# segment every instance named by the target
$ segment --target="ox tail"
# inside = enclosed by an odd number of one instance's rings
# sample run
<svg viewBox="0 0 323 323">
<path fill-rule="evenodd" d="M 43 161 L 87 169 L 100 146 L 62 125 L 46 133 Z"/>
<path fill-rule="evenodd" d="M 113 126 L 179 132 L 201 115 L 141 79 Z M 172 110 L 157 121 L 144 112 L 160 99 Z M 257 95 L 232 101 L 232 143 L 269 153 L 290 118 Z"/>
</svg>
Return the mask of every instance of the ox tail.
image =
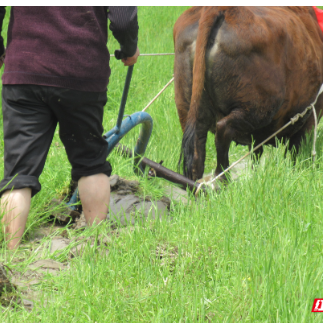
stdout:
<svg viewBox="0 0 323 323">
<path fill-rule="evenodd" d="M 188 113 L 186 125 L 183 136 L 180 158 L 178 166 L 183 165 L 183 172 L 186 177 L 193 179 L 193 168 L 194 154 L 197 154 L 196 145 L 196 123 L 198 111 L 204 87 L 206 66 L 205 59 L 208 40 L 209 39 L 212 28 L 217 21 L 220 13 L 223 10 L 218 7 L 204 7 L 200 17 L 196 42 L 196 47 L 193 68 L 192 94 L 191 99 L 190 108 Z"/>
<path fill-rule="evenodd" d="M 178 163 L 178 170 L 180 173 L 180 169 L 181 163 L 183 166 L 183 175 L 189 178 L 192 179 L 193 177 L 192 169 L 194 156 L 195 140 L 196 134 L 195 130 L 195 126 L 191 124 L 186 124 L 185 130 L 183 135 L 182 144 L 179 162 Z"/>
</svg>

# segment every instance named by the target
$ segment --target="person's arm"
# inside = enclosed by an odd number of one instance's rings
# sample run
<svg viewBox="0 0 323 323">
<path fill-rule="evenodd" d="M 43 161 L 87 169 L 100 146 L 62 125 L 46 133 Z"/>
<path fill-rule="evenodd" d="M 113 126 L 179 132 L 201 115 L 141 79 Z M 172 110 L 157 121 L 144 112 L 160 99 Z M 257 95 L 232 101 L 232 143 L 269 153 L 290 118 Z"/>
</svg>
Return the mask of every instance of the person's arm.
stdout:
<svg viewBox="0 0 323 323">
<path fill-rule="evenodd" d="M 1 35 L 3 22 L 5 15 L 5 13 L 6 11 L 4 6 L 0 6 L 0 68 L 2 67 L 4 59 L 5 48 L 4 45 L 4 41 Z"/>
<path fill-rule="evenodd" d="M 127 66 L 132 65 L 136 62 L 139 55 L 139 51 L 137 47 L 138 37 L 138 30 L 139 28 L 137 18 L 137 7 L 133 6 L 133 7 L 112 6 L 108 8 L 108 17 L 110 21 L 110 25 L 109 27 L 113 35 L 119 43 L 121 47 L 121 51 L 127 56 L 127 59 L 122 59 L 122 62 Z"/>
</svg>

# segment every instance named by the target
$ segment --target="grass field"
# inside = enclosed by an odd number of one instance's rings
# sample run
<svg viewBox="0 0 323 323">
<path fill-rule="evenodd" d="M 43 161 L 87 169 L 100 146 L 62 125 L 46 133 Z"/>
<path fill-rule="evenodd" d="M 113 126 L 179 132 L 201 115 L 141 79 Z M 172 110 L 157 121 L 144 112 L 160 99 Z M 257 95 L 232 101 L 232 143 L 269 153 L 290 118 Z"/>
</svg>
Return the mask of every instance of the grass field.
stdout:
<svg viewBox="0 0 323 323">
<path fill-rule="evenodd" d="M 0 322 L 264 322 L 323 322 L 323 314 L 310 312 L 314 298 L 323 298 L 323 218 L 323 151 L 323 133 L 320 127 L 318 134 L 316 163 L 313 169 L 310 157 L 311 142 L 304 144 L 295 166 L 288 156 L 284 159 L 284 148 L 281 144 L 277 149 L 266 147 L 262 164 L 254 171 L 227 186 L 220 194 L 211 194 L 195 202 L 193 197 L 188 205 L 174 204 L 171 213 L 173 221 L 151 222 L 120 230 L 111 236 L 108 247 L 109 253 L 104 256 L 88 248 L 82 256 L 70 260 L 70 268 L 56 277 L 49 274 L 36 288 L 42 296 L 30 313 L 19 307 L 14 310 L 4 308 L 0 314 Z M 176 170 L 182 135 L 174 101 L 174 89 L 171 85 L 148 110 L 154 121 L 153 133 L 146 152 L 147 157 L 158 162 L 163 159 L 166 167 Z M 33 198 L 25 239 L 26 243 L 34 230 L 49 219 L 45 208 L 52 199 L 65 193 L 70 182 L 70 168 L 57 129 L 41 179 L 42 191 Z M 135 67 L 126 109 L 127 115 L 141 110 L 173 76 L 173 56 L 156 57 L 141 57 Z M 173 52 L 172 28 L 177 18 L 186 9 L 182 7 L 139 7 L 139 46 L 141 53 L 154 53 Z M 104 127 L 107 131 L 115 125 L 126 72 L 121 63 L 113 59 L 111 63 L 112 73 L 108 91 L 109 100 L 105 108 Z M 134 176 L 131 160 L 124 159 L 114 152 L 109 157 L 115 174 L 140 181 L 143 194 L 162 197 L 166 182 L 161 179 L 148 180 Z M 23 272 L 35 258 L 26 245 L 13 255 L 2 248 L 0 252 L 0 262 Z M 212 170 L 216 162 L 214 136 L 210 134 L 207 143 L 206 173 Z M 107 225 L 87 229 L 81 234 L 90 236 L 109 235 L 111 230 Z M 231 145 L 230 162 L 235 161 L 247 151 L 246 147 Z M 134 147 L 140 130 L 135 129 L 121 141 L 129 147 Z M 68 261 L 65 253 L 50 255 L 53 260 Z M 108 45 L 111 52 L 119 47 L 110 34 Z M 0 156 L 3 161 L 2 130 L 0 132 Z M 2 35 L 6 38 L 7 15 Z M 66 229 L 69 236 L 78 235 L 72 230 Z M 45 243 L 52 237 L 46 237 L 41 243 Z"/>
</svg>

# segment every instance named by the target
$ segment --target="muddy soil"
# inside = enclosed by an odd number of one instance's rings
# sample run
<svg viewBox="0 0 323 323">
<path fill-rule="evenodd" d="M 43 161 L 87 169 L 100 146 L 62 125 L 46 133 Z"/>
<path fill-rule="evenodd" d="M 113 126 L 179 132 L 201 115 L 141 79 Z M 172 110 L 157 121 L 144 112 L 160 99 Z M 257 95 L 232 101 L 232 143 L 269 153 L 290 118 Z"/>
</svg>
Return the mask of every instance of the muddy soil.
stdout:
<svg viewBox="0 0 323 323">
<path fill-rule="evenodd" d="M 33 309 L 34 301 L 41 299 L 41 291 L 35 287 L 44 280 L 46 275 L 59 275 L 70 268 L 68 261 L 63 263 L 50 259 L 47 255 L 59 255 L 63 252 L 66 260 L 81 256 L 86 248 L 94 248 L 101 253 L 107 255 L 109 251 L 108 246 L 111 241 L 110 237 L 124 227 L 133 225 L 138 222 L 158 219 L 170 221 L 169 213 L 171 202 L 187 204 L 188 200 L 187 192 L 174 186 L 167 187 L 164 196 L 159 200 L 153 200 L 147 195 L 144 199 L 139 193 L 139 182 L 120 178 L 117 174 L 110 177 L 111 194 L 110 203 L 107 219 L 111 224 L 111 231 L 106 236 L 92 237 L 85 237 L 69 238 L 66 232 L 61 228 L 67 225 L 71 228 L 80 231 L 86 227 L 84 213 L 69 209 L 63 200 L 53 200 L 49 206 L 53 223 L 39 228 L 29 235 L 29 241 L 21 245 L 34 256 L 35 261 L 28 265 L 24 272 L 15 271 L 0 265 L 0 303 L 4 306 L 14 307 L 16 303 L 29 311 Z M 247 161 L 236 166 L 231 173 L 232 179 L 235 180 L 246 171 Z M 45 244 L 39 242 L 44 238 L 51 235 L 55 236 Z M 210 175 L 206 175 L 202 182 L 211 179 Z M 16 262 L 22 261 L 18 258 Z"/>
<path fill-rule="evenodd" d="M 39 228 L 29 235 L 29 241 L 21 246 L 26 249 L 34 256 L 35 261 L 28 265 L 24 272 L 6 269 L 5 266 L 0 266 L 0 303 L 4 306 L 14 307 L 16 303 L 29 311 L 34 307 L 34 301 L 41 299 L 41 293 L 36 287 L 41 283 L 47 274 L 58 275 L 69 269 L 69 261 L 63 263 L 45 257 L 49 255 L 59 255 L 64 252 L 65 259 L 70 259 L 81 256 L 86 248 L 96 248 L 99 253 L 108 254 L 108 245 L 111 240 L 109 237 L 115 233 L 116 229 L 132 225 L 139 221 L 146 221 L 158 218 L 162 220 L 171 220 L 169 213 L 171 200 L 183 203 L 187 203 L 187 192 L 178 188 L 170 187 L 166 189 L 166 196 L 159 200 L 153 200 L 148 195 L 144 198 L 139 195 L 139 183 L 136 181 L 131 181 L 121 178 L 117 175 L 112 175 L 110 179 L 111 193 L 109 211 L 107 215 L 107 219 L 111 224 L 111 231 L 107 236 L 91 237 L 79 237 L 70 239 L 66 232 L 61 229 L 68 224 L 70 228 L 80 231 L 86 227 L 84 213 L 69 209 L 63 200 L 54 199 L 49 206 L 51 217 L 54 223 Z M 39 243 L 42 239 L 51 235 L 55 236 L 46 243 Z M 18 258 L 16 262 L 22 261 Z"/>
</svg>

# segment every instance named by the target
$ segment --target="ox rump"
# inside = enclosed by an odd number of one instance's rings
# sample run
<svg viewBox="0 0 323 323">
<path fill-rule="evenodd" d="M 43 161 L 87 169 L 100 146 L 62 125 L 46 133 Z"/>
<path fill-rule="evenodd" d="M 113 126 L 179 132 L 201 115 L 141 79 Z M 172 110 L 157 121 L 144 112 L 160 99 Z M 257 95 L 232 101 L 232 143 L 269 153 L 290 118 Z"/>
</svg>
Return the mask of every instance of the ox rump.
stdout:
<svg viewBox="0 0 323 323">
<path fill-rule="evenodd" d="M 181 14 L 174 27 L 175 62 L 174 66 L 175 88 L 175 100 L 183 133 L 182 148 L 180 161 L 183 165 L 184 175 L 194 181 L 202 177 L 204 171 L 205 153 L 205 145 L 208 131 L 215 133 L 215 143 L 217 154 L 216 176 L 229 166 L 228 150 L 232 141 L 251 147 L 252 143 L 256 146 L 287 123 L 295 115 L 301 112 L 314 101 L 323 81 L 323 35 L 312 7 L 194 7 Z M 285 142 L 289 140 L 289 149 L 298 152 L 302 140 L 312 129 L 315 121 L 310 110 L 303 118 L 281 132 L 276 138 Z M 323 106 L 323 94 L 318 98 L 315 109 L 320 119 Z M 275 146 L 276 142 L 274 137 L 266 143 Z M 262 146 L 256 153 L 256 157 L 260 157 L 263 150 Z"/>
</svg>

